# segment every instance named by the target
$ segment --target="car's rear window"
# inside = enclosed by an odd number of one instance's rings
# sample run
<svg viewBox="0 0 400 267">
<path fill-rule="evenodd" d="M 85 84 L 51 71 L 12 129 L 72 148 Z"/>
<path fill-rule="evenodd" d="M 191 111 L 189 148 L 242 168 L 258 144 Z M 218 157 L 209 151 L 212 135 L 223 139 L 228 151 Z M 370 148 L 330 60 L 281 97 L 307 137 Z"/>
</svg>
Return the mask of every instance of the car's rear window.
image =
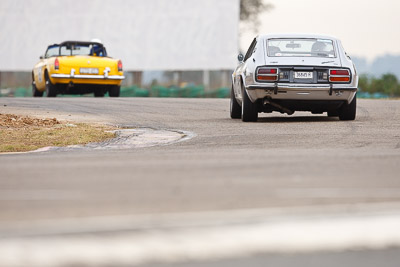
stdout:
<svg viewBox="0 0 400 267">
<path fill-rule="evenodd" d="M 81 45 L 73 45 L 71 46 L 61 46 L 60 54 L 63 56 L 76 55 L 89 55 L 91 50 L 91 48 L 88 44 L 87 46 Z"/>
<path fill-rule="evenodd" d="M 333 41 L 328 39 L 317 39 L 307 38 L 303 39 L 281 38 L 274 39 L 267 39 L 267 52 L 269 57 L 317 57 L 332 58 L 336 57 Z"/>
<path fill-rule="evenodd" d="M 49 46 L 46 52 L 45 58 L 46 57 L 47 58 L 57 56 L 83 55 L 100 56 L 104 57 L 107 56 L 106 50 L 103 46 L 96 44 L 67 44 L 61 46 L 57 45 Z"/>
</svg>

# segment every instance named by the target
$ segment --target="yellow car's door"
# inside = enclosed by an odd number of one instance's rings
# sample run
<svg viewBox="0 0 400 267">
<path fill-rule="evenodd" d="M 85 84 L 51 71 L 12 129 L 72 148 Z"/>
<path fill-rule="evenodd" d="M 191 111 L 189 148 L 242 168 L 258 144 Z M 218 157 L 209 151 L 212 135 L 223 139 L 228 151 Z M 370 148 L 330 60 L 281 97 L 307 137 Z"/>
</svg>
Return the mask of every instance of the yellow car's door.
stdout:
<svg viewBox="0 0 400 267">
<path fill-rule="evenodd" d="M 46 59 L 41 59 L 40 62 L 35 65 L 33 71 L 33 76 L 34 80 L 37 90 L 41 91 L 45 91 L 45 83 L 44 72 L 46 64 Z"/>
</svg>

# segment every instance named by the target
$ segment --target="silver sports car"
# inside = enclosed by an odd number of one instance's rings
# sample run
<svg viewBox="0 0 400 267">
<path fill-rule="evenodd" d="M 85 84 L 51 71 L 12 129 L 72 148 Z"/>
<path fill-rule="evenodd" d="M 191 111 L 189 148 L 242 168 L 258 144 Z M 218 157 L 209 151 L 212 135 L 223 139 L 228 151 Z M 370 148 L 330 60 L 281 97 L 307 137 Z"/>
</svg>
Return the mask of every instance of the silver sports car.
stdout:
<svg viewBox="0 0 400 267">
<path fill-rule="evenodd" d="M 328 116 L 338 116 L 340 120 L 354 120 L 356 116 L 356 95 L 358 83 L 358 76 L 354 64 L 343 48 L 339 39 L 329 36 L 298 34 L 281 34 L 277 35 L 264 35 L 256 37 L 251 44 L 245 56 L 238 55 L 239 64 L 232 75 L 231 106 L 230 110 L 231 118 L 242 118 L 243 122 L 257 121 L 259 112 L 269 113 L 276 111 L 290 115 L 297 111 L 309 111 L 315 114 L 327 112 Z"/>
</svg>

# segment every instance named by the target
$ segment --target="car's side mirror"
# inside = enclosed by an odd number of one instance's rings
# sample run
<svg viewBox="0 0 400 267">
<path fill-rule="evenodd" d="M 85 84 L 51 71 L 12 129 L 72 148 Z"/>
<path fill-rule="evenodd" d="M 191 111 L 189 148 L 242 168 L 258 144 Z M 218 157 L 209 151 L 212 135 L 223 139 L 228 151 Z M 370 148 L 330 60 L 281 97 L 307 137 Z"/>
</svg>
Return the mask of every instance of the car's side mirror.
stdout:
<svg viewBox="0 0 400 267">
<path fill-rule="evenodd" d="M 243 62 L 244 60 L 244 56 L 241 54 L 238 55 L 238 60 L 239 62 Z"/>
</svg>

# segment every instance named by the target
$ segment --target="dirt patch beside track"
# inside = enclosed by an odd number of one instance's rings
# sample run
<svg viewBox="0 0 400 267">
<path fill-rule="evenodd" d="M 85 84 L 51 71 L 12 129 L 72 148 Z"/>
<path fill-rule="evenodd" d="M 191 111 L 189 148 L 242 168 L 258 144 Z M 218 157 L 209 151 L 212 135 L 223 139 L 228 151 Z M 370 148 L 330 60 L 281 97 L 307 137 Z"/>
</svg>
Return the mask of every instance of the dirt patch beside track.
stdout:
<svg viewBox="0 0 400 267">
<path fill-rule="evenodd" d="M 40 127 L 50 127 L 52 126 L 61 124 L 56 118 L 48 119 L 49 118 L 44 119 L 32 118 L 24 116 L 20 116 L 12 114 L 0 114 L 0 129 L 4 129 L 5 128 L 9 129 L 16 128 Z"/>
<path fill-rule="evenodd" d="M 71 145 L 86 144 L 94 142 L 101 142 L 114 137 L 116 134 L 108 131 L 116 129 L 112 127 L 83 124 L 75 124 L 67 122 L 61 122 L 55 118 L 34 118 L 26 116 L 22 116 L 11 114 L 0 114 L 0 152 L 22 152 L 29 151 L 48 146 L 66 146 Z"/>
</svg>

